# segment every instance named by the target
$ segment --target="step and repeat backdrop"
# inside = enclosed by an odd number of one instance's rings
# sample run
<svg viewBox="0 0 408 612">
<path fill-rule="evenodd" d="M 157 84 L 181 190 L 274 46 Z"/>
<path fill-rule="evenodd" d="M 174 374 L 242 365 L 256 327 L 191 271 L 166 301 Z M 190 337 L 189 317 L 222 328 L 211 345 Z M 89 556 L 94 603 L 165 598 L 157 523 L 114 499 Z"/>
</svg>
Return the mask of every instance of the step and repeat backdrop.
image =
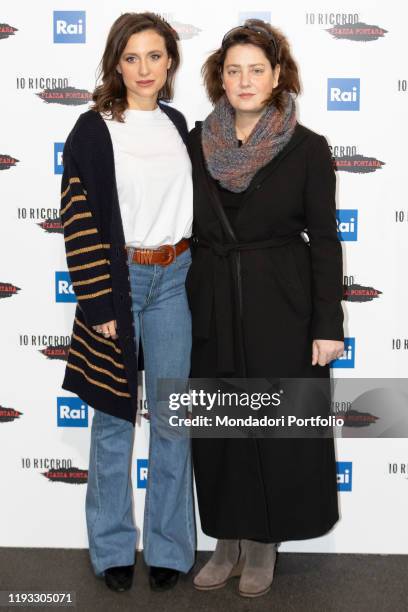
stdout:
<svg viewBox="0 0 408 612">
<path fill-rule="evenodd" d="M 0 250 L 0 486 L 3 519 L 0 523 L 0 546 L 88 547 L 84 509 L 93 407 L 61 389 L 75 308 L 75 298 L 67 270 L 59 209 L 63 143 L 79 115 L 88 109 L 105 40 L 111 24 L 122 12 L 152 10 L 164 16 L 179 33 L 182 63 L 177 79 L 174 105 L 184 113 L 191 128 L 211 111 L 199 71 L 207 55 L 218 47 L 225 32 L 249 17 L 258 17 L 279 27 L 288 37 L 300 69 L 303 91 L 297 102 L 299 122 L 324 135 L 331 147 L 337 178 L 338 229 L 344 252 L 344 302 L 346 339 L 344 356 L 332 364 L 333 378 L 405 378 L 408 366 L 407 282 L 408 204 L 406 193 L 406 166 L 408 91 L 408 7 L 402 0 L 387 3 L 367 0 L 318 2 L 311 0 L 288 3 L 225 1 L 188 2 L 184 0 L 160 0 L 147 4 L 136 1 L 47 0 L 37 4 L 18 0 L 1 3 L 0 10 L 0 225 L 1 231 Z M 341 522 L 325 537 L 282 545 L 284 551 L 408 553 L 408 440 L 404 438 L 370 438 L 360 437 L 336 439 Z M 147 480 L 149 427 L 141 400 L 132 465 L 136 523 L 142 533 L 144 499 Z M 212 549 L 215 541 L 201 533 L 198 516 L 198 549 Z M 242 496 L 246 495 L 246 481 L 242 481 Z"/>
</svg>

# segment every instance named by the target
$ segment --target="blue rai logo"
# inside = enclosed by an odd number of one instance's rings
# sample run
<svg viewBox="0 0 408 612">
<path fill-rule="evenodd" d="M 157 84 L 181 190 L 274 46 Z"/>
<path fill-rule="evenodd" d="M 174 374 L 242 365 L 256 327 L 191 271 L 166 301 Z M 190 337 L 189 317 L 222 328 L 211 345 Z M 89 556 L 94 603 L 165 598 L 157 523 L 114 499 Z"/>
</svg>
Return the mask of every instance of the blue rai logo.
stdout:
<svg viewBox="0 0 408 612">
<path fill-rule="evenodd" d="M 54 174 L 58 175 L 62 175 L 63 173 L 63 163 L 62 156 L 64 145 L 64 143 L 54 143 Z"/>
<path fill-rule="evenodd" d="M 332 111 L 360 111 L 360 78 L 328 78 L 327 93 L 327 110 Z"/>
<path fill-rule="evenodd" d="M 342 241 L 357 241 L 358 237 L 358 209 L 337 209 L 336 214 L 337 228 L 339 239 Z"/>
<path fill-rule="evenodd" d="M 56 302 L 77 302 L 76 297 L 68 271 L 55 271 L 55 290 Z"/>
<path fill-rule="evenodd" d="M 344 338 L 344 350 L 343 355 L 339 358 L 330 362 L 330 367 L 335 368 L 355 368 L 355 340 L 354 336 L 349 338 Z"/>
<path fill-rule="evenodd" d="M 57 397 L 57 423 L 58 427 L 88 427 L 88 405 L 78 397 Z"/>
<path fill-rule="evenodd" d="M 337 489 L 340 491 L 352 491 L 352 462 L 336 462 L 337 472 Z"/>
<path fill-rule="evenodd" d="M 148 459 L 138 459 L 137 462 L 137 487 L 140 488 L 146 488 L 147 486 L 148 470 Z"/>
<path fill-rule="evenodd" d="M 53 11 L 53 39 L 54 43 L 86 43 L 86 11 Z"/>
</svg>

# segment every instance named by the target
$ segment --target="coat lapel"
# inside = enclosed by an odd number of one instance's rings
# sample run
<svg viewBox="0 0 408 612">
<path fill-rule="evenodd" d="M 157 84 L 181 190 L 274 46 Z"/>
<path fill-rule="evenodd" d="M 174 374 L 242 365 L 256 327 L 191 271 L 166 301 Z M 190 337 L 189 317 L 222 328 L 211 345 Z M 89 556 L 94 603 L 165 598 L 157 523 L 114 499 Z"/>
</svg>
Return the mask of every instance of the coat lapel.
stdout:
<svg viewBox="0 0 408 612">
<path fill-rule="evenodd" d="M 265 166 L 258 171 L 253 177 L 243 197 L 241 205 L 235 220 L 237 224 L 246 207 L 252 193 L 261 187 L 262 183 L 268 179 L 275 171 L 283 160 L 295 149 L 296 149 L 307 136 L 307 132 L 297 123 L 292 137 L 285 147 L 281 150 L 275 158 Z"/>
<path fill-rule="evenodd" d="M 204 179 L 207 184 L 210 195 L 210 201 L 213 209 L 223 229 L 231 242 L 237 242 L 237 238 L 233 228 L 226 215 L 220 198 L 215 179 L 210 174 L 207 169 L 201 143 L 201 132 L 199 138 L 199 145 L 201 166 Z M 201 128 L 202 122 L 196 122 L 195 126 Z"/>
<path fill-rule="evenodd" d="M 306 133 L 298 123 L 297 123 L 292 137 L 285 147 L 279 152 L 277 156 L 270 161 L 267 165 L 262 168 L 254 175 L 246 192 L 244 198 L 244 202 L 249 197 L 254 190 L 258 188 L 260 184 L 264 182 L 276 169 L 283 159 L 299 145 L 306 137 Z"/>
</svg>

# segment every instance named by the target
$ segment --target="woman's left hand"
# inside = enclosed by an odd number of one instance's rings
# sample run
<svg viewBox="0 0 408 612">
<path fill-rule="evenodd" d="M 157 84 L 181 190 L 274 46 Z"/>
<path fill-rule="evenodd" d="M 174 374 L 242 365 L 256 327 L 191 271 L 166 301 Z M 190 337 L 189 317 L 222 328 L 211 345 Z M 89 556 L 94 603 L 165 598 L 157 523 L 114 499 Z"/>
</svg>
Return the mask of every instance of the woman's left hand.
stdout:
<svg viewBox="0 0 408 612">
<path fill-rule="evenodd" d="M 320 366 L 324 366 L 333 360 L 338 358 L 342 356 L 344 351 L 344 341 L 317 339 L 313 340 L 312 349 L 312 365 L 320 364 Z"/>
</svg>

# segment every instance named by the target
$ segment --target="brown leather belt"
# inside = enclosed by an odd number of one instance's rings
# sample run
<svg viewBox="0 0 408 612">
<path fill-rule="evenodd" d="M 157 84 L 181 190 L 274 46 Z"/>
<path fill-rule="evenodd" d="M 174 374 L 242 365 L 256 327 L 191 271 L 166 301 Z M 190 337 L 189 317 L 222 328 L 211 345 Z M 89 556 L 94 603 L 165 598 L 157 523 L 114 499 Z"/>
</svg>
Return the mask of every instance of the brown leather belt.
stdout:
<svg viewBox="0 0 408 612">
<path fill-rule="evenodd" d="M 182 238 L 176 245 L 163 245 L 155 249 L 149 249 L 130 247 L 126 247 L 127 252 L 132 252 L 131 261 L 134 263 L 150 265 L 157 264 L 164 266 L 171 264 L 176 258 L 176 257 L 189 248 L 190 244 L 190 240 L 186 238 Z"/>
</svg>

